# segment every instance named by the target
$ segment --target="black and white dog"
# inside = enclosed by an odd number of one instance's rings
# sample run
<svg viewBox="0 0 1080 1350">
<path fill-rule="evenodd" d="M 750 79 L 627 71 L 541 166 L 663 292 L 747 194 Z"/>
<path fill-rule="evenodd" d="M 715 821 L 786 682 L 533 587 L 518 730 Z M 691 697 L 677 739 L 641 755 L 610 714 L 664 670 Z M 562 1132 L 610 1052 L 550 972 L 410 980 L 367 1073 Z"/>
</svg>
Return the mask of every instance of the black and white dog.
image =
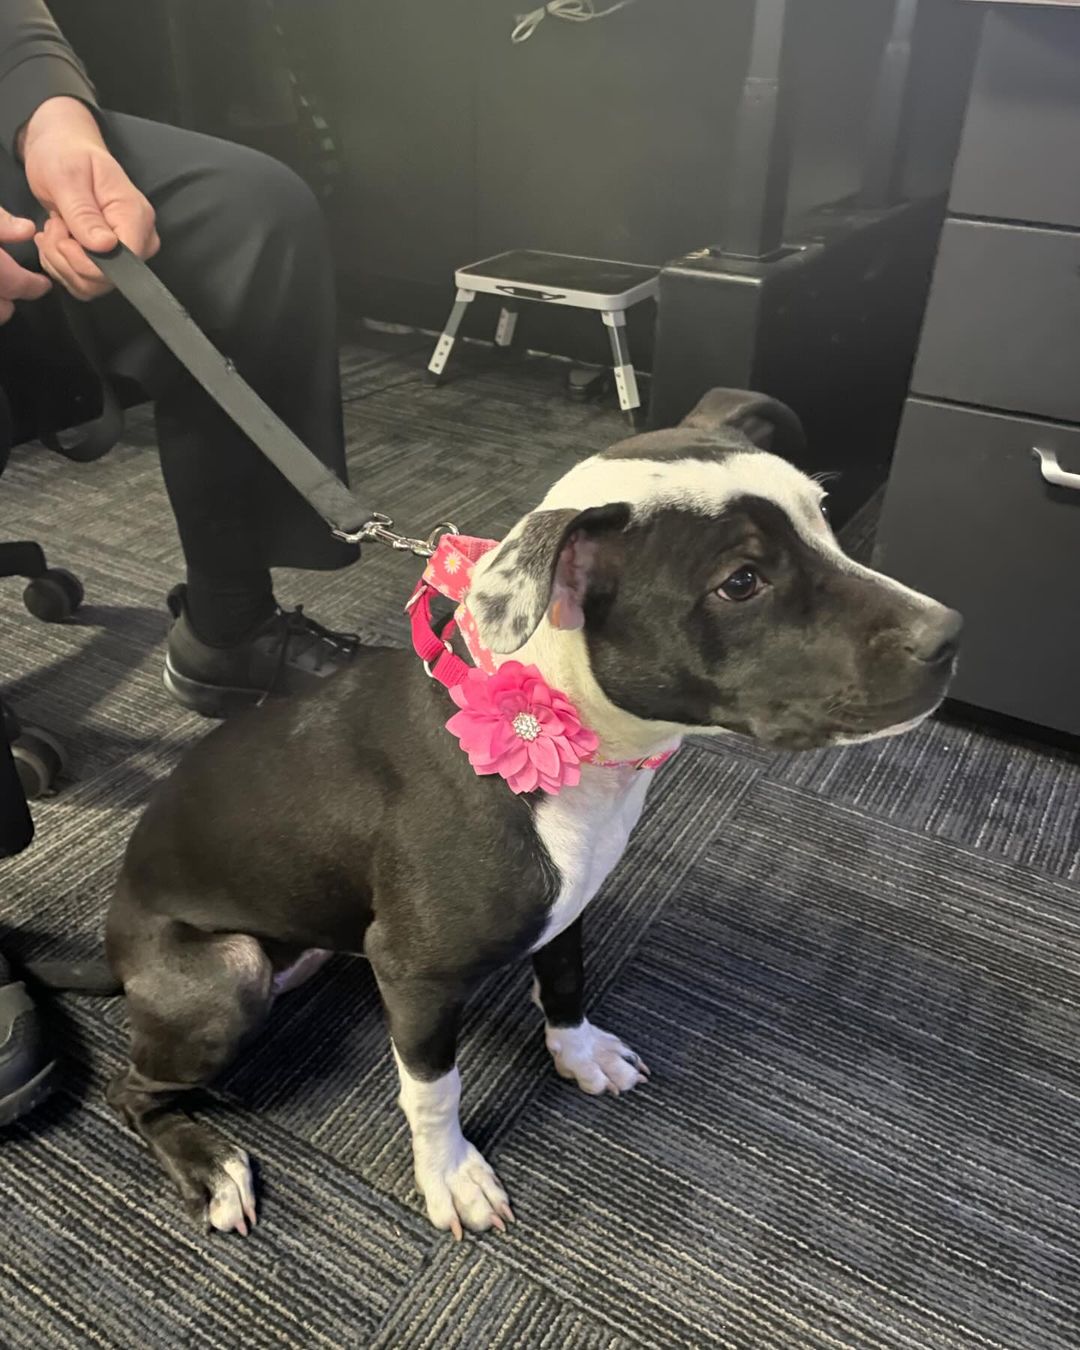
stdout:
<svg viewBox="0 0 1080 1350">
<path fill-rule="evenodd" d="M 131 1060 L 109 1087 L 109 1099 L 160 1159 L 197 1221 L 244 1234 L 256 1218 L 247 1154 L 179 1109 L 178 1100 L 220 1072 L 268 1015 L 275 998 L 335 952 L 364 953 L 371 963 L 384 1005 L 413 1143 L 416 1180 L 434 1225 L 455 1232 L 500 1228 L 512 1215 L 499 1179 L 460 1129 L 456 1041 L 462 1008 L 489 971 L 530 955 L 555 1069 L 589 1093 L 628 1091 L 647 1073 L 636 1053 L 584 1017 L 580 916 L 620 857 L 641 811 L 652 773 L 636 766 L 693 733 L 740 733 L 785 750 L 837 745 L 904 731 L 934 711 L 950 683 L 960 623 L 958 614 L 846 558 L 829 529 L 820 485 L 764 447 L 793 448 L 799 427 L 787 408 L 754 395 L 717 389 L 678 428 L 639 435 L 577 465 L 476 567 L 468 602 L 484 647 L 538 668 L 549 685 L 565 692 L 599 740 L 597 758 L 620 766 L 583 765 L 580 784 L 554 795 L 513 793 L 499 777 L 478 777 L 445 725 L 454 705 L 411 651 L 368 651 L 312 696 L 268 706 L 214 731 L 188 754 L 151 802 L 134 832 L 107 921 L 108 958 L 126 993 L 132 1031 Z"/>
</svg>

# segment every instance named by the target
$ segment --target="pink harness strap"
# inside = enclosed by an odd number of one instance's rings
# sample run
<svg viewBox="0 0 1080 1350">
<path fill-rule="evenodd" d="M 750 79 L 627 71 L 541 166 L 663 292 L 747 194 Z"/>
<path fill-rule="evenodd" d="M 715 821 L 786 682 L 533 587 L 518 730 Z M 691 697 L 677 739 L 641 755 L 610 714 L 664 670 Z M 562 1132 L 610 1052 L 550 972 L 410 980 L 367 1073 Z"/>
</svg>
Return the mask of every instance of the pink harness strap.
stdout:
<svg viewBox="0 0 1080 1350">
<path fill-rule="evenodd" d="M 441 637 L 434 632 L 431 611 L 432 590 L 422 581 L 410 599 L 409 609 L 414 650 L 423 662 L 429 676 L 450 689 L 462 684 L 473 667 L 456 655 L 449 646 L 449 638 L 456 629 L 456 620 L 452 619 L 448 622 Z"/>
<path fill-rule="evenodd" d="M 462 606 L 469 589 L 476 562 L 497 545 L 498 541 L 459 535 L 443 535 L 405 609 L 410 615 L 414 650 L 421 658 L 429 675 L 449 689 L 462 684 L 472 668 L 451 650 L 449 639 L 457 629 L 462 609 L 448 622 L 441 637 L 432 631 L 431 596 L 436 592 Z M 469 646 L 467 634 L 463 633 Z"/>
</svg>

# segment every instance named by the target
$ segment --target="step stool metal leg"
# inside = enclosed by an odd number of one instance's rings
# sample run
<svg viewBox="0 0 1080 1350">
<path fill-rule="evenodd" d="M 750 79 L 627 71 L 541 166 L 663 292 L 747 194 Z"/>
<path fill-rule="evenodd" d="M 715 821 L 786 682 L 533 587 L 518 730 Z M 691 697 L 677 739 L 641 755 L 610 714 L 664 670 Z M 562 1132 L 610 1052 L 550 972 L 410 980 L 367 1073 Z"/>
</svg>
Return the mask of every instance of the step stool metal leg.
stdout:
<svg viewBox="0 0 1080 1350">
<path fill-rule="evenodd" d="M 495 344 L 501 348 L 509 348 L 513 342 L 518 316 L 518 310 L 516 306 L 506 305 L 501 308 L 495 335 Z"/>
<path fill-rule="evenodd" d="M 625 311 L 602 311 L 602 319 L 608 330 L 614 360 L 613 370 L 621 410 L 632 415 L 640 406 L 640 398 L 634 369 L 631 360 L 627 336 Z"/>
<path fill-rule="evenodd" d="M 427 367 L 429 378 L 436 383 L 440 382 L 455 342 L 457 334 L 469 304 L 475 299 L 476 292 L 458 288 L 453 307 Z"/>
</svg>

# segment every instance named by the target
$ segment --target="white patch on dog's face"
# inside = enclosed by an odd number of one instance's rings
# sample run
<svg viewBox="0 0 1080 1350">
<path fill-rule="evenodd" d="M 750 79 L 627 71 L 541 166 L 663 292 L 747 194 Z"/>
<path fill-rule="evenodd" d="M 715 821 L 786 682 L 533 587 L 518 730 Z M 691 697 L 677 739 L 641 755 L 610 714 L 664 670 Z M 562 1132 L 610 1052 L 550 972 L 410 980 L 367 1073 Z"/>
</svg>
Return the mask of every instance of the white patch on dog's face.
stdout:
<svg viewBox="0 0 1080 1350">
<path fill-rule="evenodd" d="M 733 499 L 750 496 L 772 501 L 789 516 L 801 536 L 820 545 L 836 544 L 820 509 L 824 494 L 820 485 L 780 457 L 748 446 L 742 450 L 737 439 L 733 450 L 718 450 L 714 457 L 659 460 L 599 455 L 582 462 L 555 483 L 539 506 L 519 521 L 498 547 L 481 559 L 474 574 L 470 607 L 488 637 L 485 644 L 501 655 L 520 653 L 556 594 L 567 554 L 590 541 L 563 543 L 564 559 L 558 566 L 554 590 L 551 584 L 551 569 L 564 532 L 581 513 L 608 514 L 620 508 L 637 524 L 665 509 L 680 509 L 703 519 L 718 518 Z M 557 628 L 581 626 L 565 619 L 576 608 L 565 603 L 549 614 Z"/>
<path fill-rule="evenodd" d="M 807 544 L 825 554 L 843 571 L 864 577 L 916 603 L 931 606 L 937 603 L 903 584 L 857 562 L 845 554 L 823 514 L 821 506 L 827 495 L 821 484 L 779 456 L 760 450 L 734 451 L 716 460 L 691 459 L 671 461 L 594 457 L 577 466 L 554 485 L 539 509 L 598 506 L 621 500 L 632 506 L 635 521 L 667 508 L 680 508 L 708 516 L 719 516 L 729 502 L 741 497 L 757 497 L 771 502 L 785 512 L 795 530 Z M 891 728 L 871 736 L 895 734 Z M 906 723 L 898 725 L 896 732 L 907 729 Z"/>
<path fill-rule="evenodd" d="M 797 531 L 809 540 L 833 539 L 820 510 L 825 493 L 819 484 L 785 460 L 771 453 L 751 449 L 735 450 L 715 459 L 652 460 L 594 457 L 575 467 L 552 487 L 538 510 L 584 509 L 622 501 L 631 506 L 635 521 L 667 508 L 680 508 L 708 516 L 719 516 L 729 501 L 746 495 L 770 500 L 787 513 Z"/>
<path fill-rule="evenodd" d="M 939 661 L 931 671 L 909 644 L 917 630 L 931 637 L 949 627 L 951 610 L 846 557 L 822 512 L 823 488 L 791 463 L 731 433 L 715 445 L 659 446 L 657 459 L 616 451 L 584 461 L 555 484 L 544 499 L 477 568 L 470 607 L 480 626 L 480 639 L 496 653 L 534 665 L 575 700 L 588 725 L 599 733 L 606 758 L 625 759 L 677 740 L 688 727 L 718 734 L 734 730 L 785 749 L 800 749 L 897 733 L 941 700 L 951 672 Z M 709 569 L 713 559 L 735 568 L 765 559 L 762 599 L 726 610 Z M 588 636 L 583 630 L 586 597 L 602 617 Z M 566 584 L 576 588 L 572 607 L 553 602 Z M 569 555 L 576 565 L 580 538 L 590 542 L 581 566 L 566 567 Z M 655 667 L 652 684 L 638 658 Z M 891 712 L 897 721 L 882 729 L 880 721 Z M 641 632 L 639 655 L 632 636 Z"/>
</svg>

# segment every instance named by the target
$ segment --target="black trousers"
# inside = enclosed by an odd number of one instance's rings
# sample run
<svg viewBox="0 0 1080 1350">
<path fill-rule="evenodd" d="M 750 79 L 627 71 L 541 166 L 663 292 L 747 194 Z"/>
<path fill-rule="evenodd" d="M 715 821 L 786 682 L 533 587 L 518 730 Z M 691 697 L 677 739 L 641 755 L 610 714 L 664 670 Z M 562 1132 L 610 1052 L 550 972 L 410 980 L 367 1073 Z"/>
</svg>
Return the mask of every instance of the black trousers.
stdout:
<svg viewBox="0 0 1080 1350">
<path fill-rule="evenodd" d="M 345 469 L 332 263 L 320 209 L 309 189 L 291 170 L 258 152 L 213 138 L 119 114 L 104 113 L 101 119 L 109 148 L 155 208 L 162 250 L 151 266 L 242 374 L 316 455 L 344 479 Z M 334 540 L 323 522 L 186 373 L 120 296 L 113 294 L 85 306 L 90 329 L 106 368 L 136 380 L 154 401 L 161 463 L 187 565 L 205 575 L 247 574 L 264 567 L 338 568 L 354 560 L 357 551 Z M 13 213 L 43 218 L 19 167 L 0 155 L 0 203 Z"/>
</svg>

